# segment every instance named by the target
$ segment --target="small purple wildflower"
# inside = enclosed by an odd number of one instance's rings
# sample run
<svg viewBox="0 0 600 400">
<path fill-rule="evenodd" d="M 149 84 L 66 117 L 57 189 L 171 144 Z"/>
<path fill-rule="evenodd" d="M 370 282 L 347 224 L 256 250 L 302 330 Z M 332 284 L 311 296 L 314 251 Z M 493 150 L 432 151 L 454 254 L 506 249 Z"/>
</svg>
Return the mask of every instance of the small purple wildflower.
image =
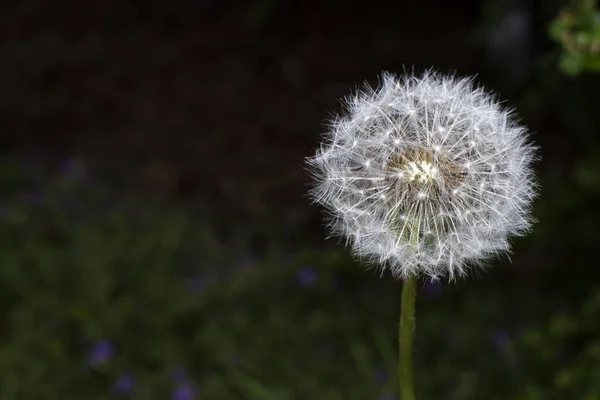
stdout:
<svg viewBox="0 0 600 400">
<path fill-rule="evenodd" d="M 443 287 L 440 281 L 438 280 L 433 280 L 429 281 L 425 284 L 423 289 L 426 297 L 431 299 L 436 297 L 440 295 L 443 289 Z"/>
<path fill-rule="evenodd" d="M 507 332 L 506 332 L 502 330 L 495 330 L 492 335 L 492 340 L 496 345 L 497 346 L 502 349 L 506 348 L 506 346 L 510 345 L 511 341 L 510 337 Z"/>
<path fill-rule="evenodd" d="M 309 286 L 313 284 L 317 279 L 318 278 L 317 274 L 313 268 L 309 267 L 304 267 L 299 271 L 297 276 L 299 283 L 303 286 Z"/>
<path fill-rule="evenodd" d="M 124 395 L 130 393 L 133 388 L 134 384 L 134 382 L 133 378 L 129 375 L 122 375 L 114 382 L 113 387 L 113 389 L 116 393 L 120 395 Z"/>
<path fill-rule="evenodd" d="M 176 383 L 180 383 L 184 381 L 185 380 L 187 375 L 184 367 L 180 366 L 173 369 L 171 373 L 171 380 Z"/>
<path fill-rule="evenodd" d="M 385 384 L 389 378 L 389 375 L 387 371 L 382 369 L 376 369 L 373 374 L 374 381 L 378 384 L 381 385 Z"/>
<path fill-rule="evenodd" d="M 85 166 L 82 160 L 77 158 L 72 157 L 66 159 L 61 163 L 60 168 L 61 173 L 64 177 L 73 179 L 82 178 L 85 174 Z"/>
<path fill-rule="evenodd" d="M 192 400 L 195 396 L 196 391 L 195 389 L 195 385 L 191 383 L 186 383 L 178 386 L 173 392 L 172 400 Z"/>
<path fill-rule="evenodd" d="M 201 292 L 216 281 L 216 277 L 214 276 L 203 274 L 205 275 L 200 275 L 191 277 L 186 279 L 187 288 L 192 292 Z"/>
<path fill-rule="evenodd" d="M 398 400 L 398 397 L 392 394 L 388 394 L 381 397 L 380 400 Z"/>
<path fill-rule="evenodd" d="M 111 357 L 114 353 L 114 347 L 111 342 L 106 340 L 102 340 L 97 342 L 93 345 L 89 355 L 88 361 L 89 365 L 93 366 L 97 366 L 103 363 Z"/>
<path fill-rule="evenodd" d="M 495 330 L 490 337 L 499 350 L 513 367 L 516 367 L 518 363 L 518 357 L 514 343 L 510 335 L 506 331 L 500 330 Z"/>
</svg>

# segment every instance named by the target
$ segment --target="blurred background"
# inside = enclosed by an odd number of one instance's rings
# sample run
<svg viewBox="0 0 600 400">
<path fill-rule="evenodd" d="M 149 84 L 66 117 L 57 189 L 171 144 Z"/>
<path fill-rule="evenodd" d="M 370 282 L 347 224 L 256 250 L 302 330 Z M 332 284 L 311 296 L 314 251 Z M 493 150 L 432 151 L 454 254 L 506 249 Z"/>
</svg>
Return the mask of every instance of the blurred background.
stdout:
<svg viewBox="0 0 600 400">
<path fill-rule="evenodd" d="M 344 247 L 326 237 L 321 210 L 309 205 L 304 158 L 315 153 L 326 119 L 341 109 L 338 99 L 366 80 L 376 86 L 379 72 L 435 69 L 472 76 L 515 109 L 540 149 L 541 161 L 535 166 L 543 189 L 533 212 L 539 221 L 531 235 L 514 240 L 514 254 L 491 262 L 490 270 L 454 283 L 421 283 L 417 299 L 416 374 L 418 399 L 585 399 L 600 399 L 600 18 L 596 1 L 474 1 L 341 1 L 89 0 L 4 0 L 0 6 L 0 400 L 82 399 L 265 400 L 396 400 L 397 333 L 401 284 L 351 259 Z"/>
</svg>

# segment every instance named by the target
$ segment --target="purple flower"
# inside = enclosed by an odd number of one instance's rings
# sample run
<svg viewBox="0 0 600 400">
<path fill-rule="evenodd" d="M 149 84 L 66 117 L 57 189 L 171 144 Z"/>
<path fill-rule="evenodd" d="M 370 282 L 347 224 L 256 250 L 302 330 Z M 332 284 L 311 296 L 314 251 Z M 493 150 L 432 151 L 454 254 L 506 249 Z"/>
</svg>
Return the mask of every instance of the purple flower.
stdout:
<svg viewBox="0 0 600 400">
<path fill-rule="evenodd" d="M 431 280 L 433 281 L 428 281 L 425 285 L 423 289 L 427 298 L 434 298 L 441 294 L 441 293 L 443 289 L 442 285 L 440 281 L 435 281 Z"/>
<path fill-rule="evenodd" d="M 176 383 L 180 383 L 184 381 L 186 378 L 186 373 L 185 368 L 180 366 L 181 367 L 174 368 L 171 373 L 171 380 Z"/>
<path fill-rule="evenodd" d="M 203 274 L 205 275 L 200 275 L 192 277 L 186 279 L 187 288 L 192 292 L 201 292 L 212 284 L 216 281 L 216 277 L 214 276 Z"/>
<path fill-rule="evenodd" d="M 128 394 L 133 388 L 134 382 L 133 378 L 129 375 L 122 375 L 113 383 L 113 388 L 116 393 L 120 395 Z"/>
<path fill-rule="evenodd" d="M 389 376 L 388 372 L 382 369 L 378 369 L 374 371 L 373 377 L 376 383 L 380 384 L 381 385 L 385 384 L 389 377 Z"/>
<path fill-rule="evenodd" d="M 518 356 L 515 348 L 514 343 L 511 337 L 507 332 L 503 330 L 497 329 L 492 333 L 491 338 L 492 340 L 499 350 L 513 367 L 516 367 L 518 363 Z"/>
<path fill-rule="evenodd" d="M 313 268 L 309 267 L 304 267 L 298 272 L 298 276 L 297 276 L 299 283 L 303 286 L 309 286 L 313 284 L 317 279 L 317 274 Z"/>
<path fill-rule="evenodd" d="M 89 355 L 88 361 L 89 365 L 93 366 L 97 366 L 103 363 L 108 359 L 114 354 L 114 347 L 111 342 L 106 340 L 102 340 L 97 342 L 93 345 Z"/>
<path fill-rule="evenodd" d="M 195 385 L 191 383 L 186 383 L 178 386 L 173 392 L 172 400 L 192 400 L 195 396 Z"/>
<path fill-rule="evenodd" d="M 85 166 L 82 160 L 72 157 L 67 159 L 66 159 L 61 163 L 60 168 L 61 173 L 64 177 L 73 179 L 82 178 L 85 174 Z"/>
<path fill-rule="evenodd" d="M 499 348 L 503 349 L 510 345 L 511 341 L 510 337 L 507 332 L 506 332 L 502 330 L 495 330 L 492 335 L 492 340 Z"/>
<path fill-rule="evenodd" d="M 381 397 L 380 400 L 398 400 L 397 396 L 396 396 L 392 394 L 388 394 Z"/>
</svg>

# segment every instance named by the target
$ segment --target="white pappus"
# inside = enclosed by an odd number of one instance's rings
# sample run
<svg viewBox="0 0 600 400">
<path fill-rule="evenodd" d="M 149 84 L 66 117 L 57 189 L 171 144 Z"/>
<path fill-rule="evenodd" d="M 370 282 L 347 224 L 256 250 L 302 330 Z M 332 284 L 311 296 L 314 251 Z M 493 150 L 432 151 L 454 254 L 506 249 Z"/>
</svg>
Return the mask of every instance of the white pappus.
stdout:
<svg viewBox="0 0 600 400">
<path fill-rule="evenodd" d="M 331 121 L 320 148 L 306 161 L 316 183 L 309 193 L 313 201 L 325 207 L 333 234 L 347 239 L 355 254 L 390 270 L 394 277 L 425 276 L 435 279 L 445 275 L 451 279 L 466 274 L 469 266 L 479 265 L 490 256 L 509 250 L 508 237 L 528 232 L 532 222 L 530 211 L 532 201 L 536 194 L 536 182 L 531 165 L 535 158 L 535 147 L 529 142 L 527 130 L 516 122 L 511 110 L 503 107 L 492 94 L 475 85 L 472 79 L 440 74 L 430 70 L 419 76 L 382 73 L 380 88 L 373 89 L 367 85 L 344 101 L 347 112 Z"/>
</svg>

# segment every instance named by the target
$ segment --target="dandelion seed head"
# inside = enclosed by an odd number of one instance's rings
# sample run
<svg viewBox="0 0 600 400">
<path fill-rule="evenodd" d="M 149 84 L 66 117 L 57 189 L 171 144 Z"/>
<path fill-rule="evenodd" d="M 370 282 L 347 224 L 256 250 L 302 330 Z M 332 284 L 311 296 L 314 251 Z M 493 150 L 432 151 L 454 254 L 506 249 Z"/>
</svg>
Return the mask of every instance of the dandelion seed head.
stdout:
<svg viewBox="0 0 600 400">
<path fill-rule="evenodd" d="M 408 75 L 401 77 L 386 73 L 381 76 L 381 86 L 377 89 L 366 86 L 345 101 L 347 112 L 333 120 L 320 148 L 307 162 L 316 182 L 310 193 L 314 202 L 323 205 L 328 212 L 328 220 L 332 234 L 346 239 L 355 254 L 391 271 L 396 278 L 418 275 L 433 277 L 447 276 L 451 279 L 466 274 L 469 266 L 476 266 L 489 257 L 509 250 L 509 236 L 525 234 L 531 227 L 530 206 L 537 192 L 531 165 L 535 157 L 535 147 L 529 143 L 526 129 L 518 125 L 510 110 L 501 107 L 493 95 L 474 84 L 472 79 L 441 75 L 430 71 L 420 76 Z"/>
</svg>

